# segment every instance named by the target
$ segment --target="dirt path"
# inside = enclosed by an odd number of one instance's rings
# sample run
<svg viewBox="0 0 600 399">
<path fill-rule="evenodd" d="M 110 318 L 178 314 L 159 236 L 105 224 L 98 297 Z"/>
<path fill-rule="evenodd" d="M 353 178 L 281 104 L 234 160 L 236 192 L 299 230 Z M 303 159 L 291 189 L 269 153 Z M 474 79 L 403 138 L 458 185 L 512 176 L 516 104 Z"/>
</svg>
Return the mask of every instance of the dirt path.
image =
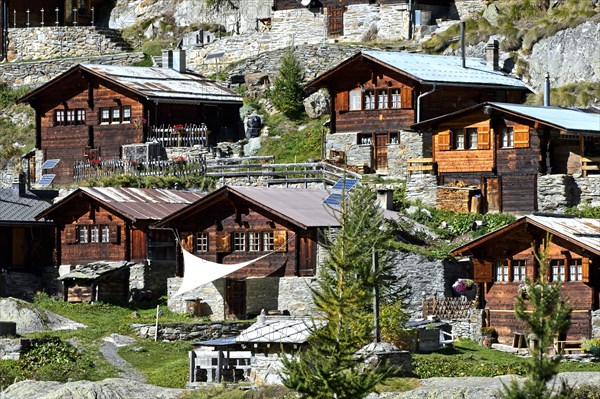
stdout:
<svg viewBox="0 0 600 399">
<path fill-rule="evenodd" d="M 117 353 L 118 347 L 125 346 L 135 341 L 132 339 L 124 342 L 124 338 L 131 339 L 128 337 L 118 336 L 114 334 L 104 339 L 105 342 L 99 348 L 100 352 L 110 364 L 120 369 L 119 377 L 145 383 L 146 379 L 139 371 L 134 368 Z"/>
</svg>

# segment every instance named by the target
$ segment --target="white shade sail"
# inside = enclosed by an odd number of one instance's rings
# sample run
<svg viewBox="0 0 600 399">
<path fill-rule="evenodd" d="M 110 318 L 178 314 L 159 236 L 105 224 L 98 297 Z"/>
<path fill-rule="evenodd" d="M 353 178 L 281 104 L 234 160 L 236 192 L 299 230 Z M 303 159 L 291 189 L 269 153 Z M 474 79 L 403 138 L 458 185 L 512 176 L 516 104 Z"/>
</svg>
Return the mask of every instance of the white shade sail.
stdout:
<svg viewBox="0 0 600 399">
<path fill-rule="evenodd" d="M 252 260 L 246 262 L 233 264 L 221 264 L 213 262 L 200 258 L 181 248 L 183 254 L 184 268 L 184 275 L 182 284 L 174 296 L 178 296 L 206 284 L 232 273 L 261 259 L 271 254 L 271 252 Z"/>
</svg>

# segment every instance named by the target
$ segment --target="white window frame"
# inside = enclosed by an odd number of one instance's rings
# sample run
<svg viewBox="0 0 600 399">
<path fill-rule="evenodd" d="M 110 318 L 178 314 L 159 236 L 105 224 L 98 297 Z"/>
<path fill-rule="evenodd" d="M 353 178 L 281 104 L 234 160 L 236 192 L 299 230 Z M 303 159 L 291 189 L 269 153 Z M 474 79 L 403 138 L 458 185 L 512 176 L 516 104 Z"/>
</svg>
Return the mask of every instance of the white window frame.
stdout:
<svg viewBox="0 0 600 399">
<path fill-rule="evenodd" d="M 272 251 L 275 249 L 274 238 L 274 232 L 272 231 L 270 232 L 264 232 L 263 235 L 263 251 Z"/>
<path fill-rule="evenodd" d="M 391 94 L 391 108 L 394 109 L 400 109 L 402 105 L 401 102 L 401 89 L 392 89 Z"/>
<path fill-rule="evenodd" d="M 465 135 L 466 139 L 466 147 L 469 149 L 473 150 L 478 148 L 478 132 L 477 128 L 467 128 L 466 131 Z"/>
<path fill-rule="evenodd" d="M 109 242 L 110 242 L 110 229 L 108 225 L 101 225 L 101 241 L 106 243 Z"/>
<path fill-rule="evenodd" d="M 195 236 L 195 247 L 197 252 L 208 252 L 208 232 L 197 232 Z"/>
<path fill-rule="evenodd" d="M 453 129 L 452 134 L 453 132 L 454 149 L 457 150 L 464 150 L 466 146 L 465 139 L 465 130 L 463 129 Z"/>
<path fill-rule="evenodd" d="M 375 90 L 366 90 L 364 94 L 364 110 L 374 110 L 376 106 L 375 102 L 376 98 L 375 94 Z"/>
<path fill-rule="evenodd" d="M 503 127 L 501 131 L 501 148 L 513 148 L 514 146 L 514 129 L 511 127 Z"/>
<path fill-rule="evenodd" d="M 381 89 L 377 91 L 377 108 L 380 109 L 388 109 L 389 107 L 389 90 L 387 89 Z"/>
<path fill-rule="evenodd" d="M 91 225 L 90 228 L 90 243 L 98 243 L 100 242 L 99 227 L 98 225 Z"/>
<path fill-rule="evenodd" d="M 233 232 L 234 250 L 234 251 L 239 252 L 245 252 L 246 250 L 246 236 L 245 232 Z"/>
<path fill-rule="evenodd" d="M 249 232 L 248 235 L 248 251 L 251 252 L 256 252 L 260 251 L 260 241 L 261 236 L 260 232 Z"/>
<path fill-rule="evenodd" d="M 526 260 L 518 259 L 512 261 L 513 277 L 513 281 L 516 282 L 525 282 L 526 276 Z"/>
<path fill-rule="evenodd" d="M 362 110 L 362 101 L 361 90 L 362 89 L 358 88 L 349 92 L 349 110 L 352 111 L 358 111 Z"/>
<path fill-rule="evenodd" d="M 88 226 L 84 225 L 80 225 L 79 227 L 78 225 L 78 235 L 79 243 L 81 244 L 85 244 L 89 242 L 89 231 Z"/>
<path fill-rule="evenodd" d="M 552 273 L 552 281 L 565 281 L 566 273 L 565 267 L 565 263 L 564 259 L 551 259 L 550 261 L 550 265 Z"/>
<path fill-rule="evenodd" d="M 503 259 L 496 261 L 496 277 L 495 281 L 500 282 L 508 282 L 510 281 L 509 268 L 509 264 L 508 260 L 504 259 Z"/>
<path fill-rule="evenodd" d="M 571 259 L 569 263 L 569 277 L 568 281 L 582 281 L 583 275 L 583 263 L 582 259 Z"/>
</svg>

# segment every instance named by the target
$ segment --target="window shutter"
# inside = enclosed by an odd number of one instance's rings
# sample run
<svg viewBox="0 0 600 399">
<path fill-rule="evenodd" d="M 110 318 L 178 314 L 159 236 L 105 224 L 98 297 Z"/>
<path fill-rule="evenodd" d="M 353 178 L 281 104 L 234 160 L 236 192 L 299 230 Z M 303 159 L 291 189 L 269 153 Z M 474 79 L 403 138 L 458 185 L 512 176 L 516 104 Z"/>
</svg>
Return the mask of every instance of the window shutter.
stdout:
<svg viewBox="0 0 600 399">
<path fill-rule="evenodd" d="M 193 237 L 192 233 L 182 233 L 180 241 L 180 244 L 182 248 L 189 252 L 193 252 Z"/>
<path fill-rule="evenodd" d="M 490 127 L 488 126 L 480 126 L 477 128 L 478 132 L 478 140 L 477 145 L 478 149 L 480 149 L 485 150 L 490 149 Z"/>
<path fill-rule="evenodd" d="M 401 92 L 401 108 L 406 109 L 411 109 L 413 108 L 412 99 L 412 88 L 408 87 L 402 87 Z"/>
<path fill-rule="evenodd" d="M 349 109 L 349 96 L 347 91 L 337 92 L 335 102 L 336 102 L 335 106 L 337 111 L 348 111 Z"/>
<path fill-rule="evenodd" d="M 276 252 L 286 252 L 287 250 L 287 231 L 283 230 L 284 231 L 275 231 L 274 234 L 274 248 Z"/>
<path fill-rule="evenodd" d="M 109 225 L 109 242 L 115 244 L 119 244 L 120 238 L 120 226 L 116 225 Z"/>
<path fill-rule="evenodd" d="M 437 137 L 437 146 L 439 151 L 449 151 L 450 149 L 450 144 L 451 134 L 450 130 L 444 130 L 446 131 L 442 131 L 438 132 Z"/>
<path fill-rule="evenodd" d="M 514 134 L 514 148 L 527 148 L 530 146 L 529 141 L 530 134 L 529 133 L 529 126 L 516 126 L 513 128 Z"/>
<path fill-rule="evenodd" d="M 492 265 L 481 262 L 474 263 L 474 281 L 479 283 L 486 282 L 493 282 L 493 269 Z"/>
<path fill-rule="evenodd" d="M 229 232 L 219 231 L 215 233 L 216 235 L 216 252 L 219 253 L 223 253 L 230 252 L 231 250 L 230 240 L 230 236 Z"/>
<path fill-rule="evenodd" d="M 65 238 L 65 243 L 68 244 L 76 244 L 77 242 L 77 229 L 75 225 L 66 225 L 64 230 Z"/>
<path fill-rule="evenodd" d="M 590 283 L 590 273 L 589 262 L 589 258 L 583 258 L 582 261 L 582 282 Z"/>
</svg>

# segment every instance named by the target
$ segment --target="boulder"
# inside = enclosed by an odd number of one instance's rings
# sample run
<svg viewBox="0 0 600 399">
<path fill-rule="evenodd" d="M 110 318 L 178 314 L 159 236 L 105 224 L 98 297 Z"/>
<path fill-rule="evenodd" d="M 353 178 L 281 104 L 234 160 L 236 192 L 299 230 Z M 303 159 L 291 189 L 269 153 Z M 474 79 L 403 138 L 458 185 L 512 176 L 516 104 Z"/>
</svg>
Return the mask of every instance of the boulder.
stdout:
<svg viewBox="0 0 600 399">
<path fill-rule="evenodd" d="M 491 3 L 491 4 L 487 6 L 483 13 L 483 18 L 487 20 L 492 26 L 497 26 L 498 24 L 498 18 L 500 14 L 500 12 L 497 6 L 493 3 Z"/>
<path fill-rule="evenodd" d="M 269 78 L 268 74 L 261 72 L 253 72 L 245 75 L 244 78 L 245 84 L 249 86 L 264 86 L 264 85 L 269 83 Z"/>
<path fill-rule="evenodd" d="M 19 334 L 35 332 L 40 332 L 50 330 L 56 330 L 75 329 L 85 327 L 84 325 L 73 321 L 51 312 L 37 309 L 29 303 L 25 301 L 13 298 L 0 299 L 0 320 L 7 321 L 11 321 L 16 323 L 16 332 Z"/>
<path fill-rule="evenodd" d="M 330 108 L 330 97 L 326 90 L 322 89 L 311 95 L 304 100 L 304 106 L 307 114 L 310 118 L 315 119 L 327 114 L 329 114 Z"/>
</svg>

